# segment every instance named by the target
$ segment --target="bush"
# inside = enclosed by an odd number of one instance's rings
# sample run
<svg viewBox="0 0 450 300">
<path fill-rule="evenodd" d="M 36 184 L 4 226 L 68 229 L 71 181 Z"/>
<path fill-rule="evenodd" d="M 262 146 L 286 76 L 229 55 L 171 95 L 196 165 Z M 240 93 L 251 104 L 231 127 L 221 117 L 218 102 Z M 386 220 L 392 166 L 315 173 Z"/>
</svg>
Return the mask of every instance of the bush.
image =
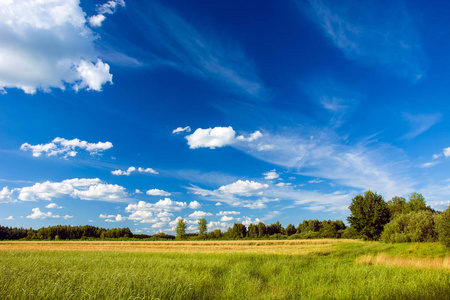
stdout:
<svg viewBox="0 0 450 300">
<path fill-rule="evenodd" d="M 450 247 L 450 205 L 444 212 L 437 216 L 436 217 L 436 230 L 438 234 L 440 242 L 448 247 Z"/>
<path fill-rule="evenodd" d="M 432 242 L 437 240 L 437 234 L 435 230 L 435 215 L 429 211 L 418 211 L 416 212 L 411 212 L 407 214 L 402 214 L 398 215 L 389 223 L 385 227 L 381 236 L 381 240 L 392 243 L 415 242 Z"/>
</svg>

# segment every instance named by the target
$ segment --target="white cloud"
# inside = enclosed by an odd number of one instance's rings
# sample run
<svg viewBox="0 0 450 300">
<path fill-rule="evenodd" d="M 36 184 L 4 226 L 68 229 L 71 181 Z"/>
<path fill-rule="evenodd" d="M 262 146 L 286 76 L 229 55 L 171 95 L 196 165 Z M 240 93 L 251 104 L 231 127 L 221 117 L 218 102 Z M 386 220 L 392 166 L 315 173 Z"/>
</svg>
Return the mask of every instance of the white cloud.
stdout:
<svg viewBox="0 0 450 300">
<path fill-rule="evenodd" d="M 212 216 L 214 214 L 207 212 L 200 211 L 196 211 L 188 216 L 191 218 L 203 218 L 208 216 Z"/>
<path fill-rule="evenodd" d="M 270 186 L 267 184 L 262 184 L 254 181 L 244 180 L 246 181 L 239 180 L 229 185 L 227 185 L 221 186 L 218 190 L 226 194 L 233 194 L 245 196 L 249 196 L 257 194 L 261 194 L 263 190 L 267 189 Z"/>
<path fill-rule="evenodd" d="M 66 85 L 72 86 L 76 89 L 85 87 L 91 90 L 101 90 L 101 85 L 111 81 L 112 76 L 109 72 L 109 65 L 98 59 L 94 44 L 97 37 L 86 24 L 85 14 L 80 5 L 80 0 L 54 0 L 44 1 L 22 0 L 18 1 L 3 1 L 0 11 L 0 38 L 2 42 L 0 46 L 0 91 L 9 88 L 20 88 L 26 93 L 32 94 L 39 90 L 47 91 L 53 88 L 65 89 Z M 95 66 L 92 62 L 96 62 Z"/>
<path fill-rule="evenodd" d="M 235 218 L 227 216 L 223 216 L 220 220 L 222 222 L 227 222 L 232 220 Z"/>
<path fill-rule="evenodd" d="M 151 189 L 146 192 L 147 195 L 158 196 L 169 196 L 172 194 L 163 190 L 157 189 Z"/>
<path fill-rule="evenodd" d="M 200 128 L 196 129 L 194 133 L 190 135 L 186 136 L 186 138 L 191 149 L 202 148 L 208 148 L 213 149 L 231 145 L 239 141 L 244 142 L 251 142 L 263 136 L 260 131 L 253 132 L 248 139 L 243 136 L 236 137 L 236 133 L 231 126 L 228 127 L 217 127 L 204 129 Z"/>
<path fill-rule="evenodd" d="M 271 150 L 275 148 L 275 145 L 271 145 L 267 144 L 259 143 L 257 147 L 257 150 L 260 151 L 264 151 Z"/>
<path fill-rule="evenodd" d="M 8 216 L 10 217 L 5 218 L 5 220 L 14 220 L 14 217 L 12 216 Z"/>
<path fill-rule="evenodd" d="M 253 221 L 252 220 L 250 217 L 243 216 L 244 220 L 242 221 L 242 225 L 243 224 L 248 227 L 251 224 L 258 224 L 261 220 L 257 218 Z"/>
<path fill-rule="evenodd" d="M 443 150 L 444 157 L 445 156 L 446 157 L 450 157 L 450 147 L 446 148 Z"/>
<path fill-rule="evenodd" d="M 324 181 L 322 180 L 321 180 L 317 178 L 315 179 L 309 180 L 308 183 L 312 184 L 316 183 L 320 183 Z"/>
<path fill-rule="evenodd" d="M 40 157 L 43 153 L 47 156 L 57 156 L 62 155 L 66 158 L 69 157 L 73 157 L 77 155 L 76 150 L 80 149 L 85 150 L 92 155 L 100 153 L 113 147 L 112 142 L 107 142 L 89 143 L 86 141 L 80 140 L 76 138 L 71 140 L 68 140 L 64 138 L 57 137 L 51 142 L 46 144 L 30 145 L 29 143 L 25 143 L 21 145 L 20 150 L 25 151 L 32 151 L 33 157 Z"/>
<path fill-rule="evenodd" d="M 235 215 L 239 215 L 240 213 L 241 212 L 233 211 L 221 211 L 215 215 L 220 216 Z"/>
<path fill-rule="evenodd" d="M 60 206 L 59 206 L 55 203 L 51 203 L 47 205 L 44 207 L 51 209 L 60 209 L 64 207 Z"/>
<path fill-rule="evenodd" d="M 217 206 L 222 206 L 222 203 L 220 202 L 218 202 L 214 205 Z"/>
<path fill-rule="evenodd" d="M 132 173 L 135 172 L 142 173 L 155 174 L 159 174 L 157 171 L 151 168 L 143 168 L 139 167 L 136 169 L 135 167 L 131 166 L 126 171 L 120 170 L 115 170 L 111 172 L 113 175 L 120 176 L 128 176 Z"/>
<path fill-rule="evenodd" d="M 102 5 L 98 5 L 96 10 L 98 13 L 98 15 L 95 15 L 88 18 L 89 24 L 93 27 L 99 27 L 101 26 L 103 21 L 106 19 L 105 14 L 113 14 L 115 13 L 118 6 L 126 7 L 125 6 L 125 2 L 122 0 L 111 0 Z"/>
<path fill-rule="evenodd" d="M 281 187 L 287 186 L 291 186 L 293 184 L 291 183 L 280 182 L 276 184 L 276 186 Z"/>
<path fill-rule="evenodd" d="M 420 167 L 424 168 L 428 168 L 438 164 L 441 162 L 437 161 L 431 161 L 433 162 L 429 162 L 421 164 Z"/>
<path fill-rule="evenodd" d="M 2 191 L 1 189 L 0 192 L 0 203 L 7 203 L 14 202 L 16 201 L 12 199 L 12 192 L 13 194 L 14 190 L 9 190 L 8 187 L 3 187 Z"/>
<path fill-rule="evenodd" d="M 89 90 L 102 91 L 102 86 L 108 82 L 112 84 L 112 74 L 109 73 L 110 67 L 108 64 L 104 63 L 99 58 L 95 64 L 94 63 L 82 60 L 76 69 L 81 79 L 81 83 L 75 85 L 74 88 L 77 92 L 80 89 L 86 88 Z"/>
<path fill-rule="evenodd" d="M 165 198 L 164 200 L 160 200 L 155 203 L 148 203 L 143 201 L 139 201 L 138 204 L 129 204 L 125 209 L 126 212 L 131 214 L 127 217 L 130 220 L 140 221 L 142 223 L 154 223 L 163 221 L 168 222 L 167 218 L 173 216 L 170 212 L 180 211 L 187 207 L 187 204 L 184 202 L 180 202 L 174 201 L 169 198 Z"/>
<path fill-rule="evenodd" d="M 73 216 L 69 215 L 64 215 L 66 216 L 61 217 L 66 220 L 69 219 L 73 218 Z"/>
<path fill-rule="evenodd" d="M 138 189 L 135 189 L 135 194 L 142 194 L 143 192 Z"/>
<path fill-rule="evenodd" d="M 43 219 L 56 218 L 60 218 L 60 216 L 58 215 L 54 215 L 50 212 L 45 213 L 40 211 L 40 209 L 38 208 L 33 208 L 32 211 L 33 213 L 30 215 L 25 217 L 27 218 L 34 219 Z"/>
<path fill-rule="evenodd" d="M 220 222 L 210 221 L 212 222 L 209 222 L 207 226 L 208 226 L 208 230 L 211 231 L 215 229 L 219 229 L 223 231 L 227 230 L 231 225 L 230 223 Z"/>
<path fill-rule="evenodd" d="M 264 175 L 266 180 L 273 180 L 279 178 L 279 174 L 277 173 L 275 169 L 270 171 L 269 171 L 265 173 L 262 174 Z"/>
<path fill-rule="evenodd" d="M 173 130 L 172 133 L 175 134 L 179 134 L 185 132 L 189 133 L 190 131 L 191 133 L 191 127 L 189 126 L 185 126 L 187 127 L 182 128 L 184 127 L 179 127 Z"/>
<path fill-rule="evenodd" d="M 98 216 L 101 218 L 105 218 L 105 222 L 120 222 L 128 219 L 120 214 L 116 214 L 118 215 L 107 215 L 109 216 L 102 215 Z"/>
<path fill-rule="evenodd" d="M 125 191 L 125 188 L 117 185 L 103 183 L 99 178 L 87 179 L 80 179 L 76 178 L 62 181 L 63 182 L 52 182 L 48 181 L 41 183 L 37 183 L 32 186 L 16 189 L 19 193 L 18 200 L 25 201 L 50 200 L 64 196 L 69 196 L 73 198 L 78 198 L 82 200 L 93 200 L 111 202 L 128 202 L 128 195 Z"/>
<path fill-rule="evenodd" d="M 191 202 L 190 202 L 188 206 L 189 208 L 193 209 L 197 209 L 201 207 L 201 204 L 197 201 L 196 200 Z"/>
</svg>

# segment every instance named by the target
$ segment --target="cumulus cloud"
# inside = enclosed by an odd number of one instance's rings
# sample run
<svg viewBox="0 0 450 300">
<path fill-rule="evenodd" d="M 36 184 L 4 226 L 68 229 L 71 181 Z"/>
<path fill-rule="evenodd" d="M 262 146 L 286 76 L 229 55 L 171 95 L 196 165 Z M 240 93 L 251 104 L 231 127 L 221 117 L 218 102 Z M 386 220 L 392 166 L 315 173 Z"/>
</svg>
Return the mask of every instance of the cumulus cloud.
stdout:
<svg viewBox="0 0 450 300">
<path fill-rule="evenodd" d="M 240 213 L 241 212 L 233 211 L 221 211 L 215 215 L 220 216 L 235 215 L 239 215 Z"/>
<path fill-rule="evenodd" d="M 96 10 L 98 14 L 90 17 L 88 18 L 89 24 L 93 27 L 99 27 L 101 26 L 103 21 L 106 19 L 105 14 L 114 14 L 119 6 L 124 7 L 125 7 L 125 2 L 122 0 L 111 0 L 101 5 L 97 5 L 97 9 Z"/>
<path fill-rule="evenodd" d="M 450 157 L 450 147 L 446 148 L 443 150 L 444 157 L 445 156 L 446 157 Z"/>
<path fill-rule="evenodd" d="M 243 219 L 242 224 L 243 224 L 248 227 L 251 224 L 256 224 L 260 222 L 261 222 L 261 220 L 257 218 L 256 219 L 252 221 L 253 220 L 249 217 L 244 216 Z"/>
<path fill-rule="evenodd" d="M 62 181 L 63 182 L 52 182 L 48 181 L 41 183 L 37 183 L 31 186 L 16 189 L 19 193 L 18 200 L 25 201 L 50 200 L 64 196 L 69 196 L 73 198 L 78 198 L 82 200 L 91 200 L 111 202 L 128 202 L 128 195 L 122 186 L 104 183 L 99 178 L 87 179 L 80 179 L 76 178 Z"/>
<path fill-rule="evenodd" d="M 0 192 L 0 203 L 7 203 L 14 202 L 16 201 L 12 199 L 12 193 L 15 191 L 13 190 L 8 189 L 8 187 L 3 187 L 2 191 L 1 189 Z"/>
<path fill-rule="evenodd" d="M 223 216 L 220 220 L 222 222 L 227 222 L 232 220 L 235 218 L 227 216 Z"/>
<path fill-rule="evenodd" d="M 197 201 L 193 201 L 189 203 L 188 207 L 192 209 L 197 209 L 201 207 L 201 204 Z"/>
<path fill-rule="evenodd" d="M 127 220 L 127 218 L 122 216 L 120 215 L 122 214 L 118 214 L 116 215 L 110 215 L 106 216 L 104 215 L 100 215 L 100 218 L 105 218 L 105 222 L 118 222 L 122 221 Z"/>
<path fill-rule="evenodd" d="M 223 231 L 227 230 L 231 225 L 230 223 L 222 222 L 218 221 L 220 222 L 210 221 L 207 226 L 210 231 L 215 229 L 219 229 Z"/>
<path fill-rule="evenodd" d="M 73 216 L 69 215 L 64 215 L 66 216 L 61 217 L 66 220 L 69 219 L 73 218 Z"/>
<path fill-rule="evenodd" d="M 264 175 L 266 180 L 273 180 L 279 178 L 279 174 L 277 173 L 275 169 L 270 171 L 269 171 L 265 173 L 262 174 Z"/>
<path fill-rule="evenodd" d="M 234 129 L 230 126 L 228 127 L 217 127 L 204 129 L 200 128 L 196 129 L 194 133 L 185 137 L 188 141 L 188 144 L 191 149 L 202 148 L 208 148 L 213 149 L 231 145 L 237 142 L 251 142 L 263 136 L 261 132 L 257 131 L 253 133 L 247 139 L 243 135 L 236 137 L 236 133 Z"/>
<path fill-rule="evenodd" d="M 26 216 L 26 218 L 35 219 L 47 219 L 56 218 L 60 218 L 60 216 L 58 215 L 54 215 L 50 212 L 45 212 L 47 213 L 41 212 L 39 208 L 33 208 L 32 211 L 33 213 L 30 215 Z"/>
<path fill-rule="evenodd" d="M 173 130 L 172 133 L 175 134 L 179 134 L 185 132 L 189 133 L 190 131 L 191 133 L 191 127 L 189 126 L 187 126 L 183 128 L 181 127 L 179 127 Z"/>
<path fill-rule="evenodd" d="M 151 189 L 146 192 L 147 195 L 158 196 L 169 196 L 172 194 L 163 190 L 157 189 Z"/>
<path fill-rule="evenodd" d="M 64 207 L 60 206 L 59 206 L 55 203 L 51 203 L 47 205 L 44 207 L 51 209 L 60 209 Z"/>
<path fill-rule="evenodd" d="M 0 11 L 0 38 L 2 42 L 0 46 L 0 88 L 4 93 L 7 88 L 20 88 L 26 93 L 32 94 L 39 90 L 48 91 L 52 88 L 58 88 L 63 90 L 68 86 L 72 86 L 77 90 L 83 88 L 99 91 L 104 84 L 112 81 L 112 76 L 109 72 L 109 65 L 98 58 L 94 45 L 97 37 L 86 24 L 85 12 L 81 9 L 79 0 L 68 1 L 64 0 L 38 1 L 27 0 L 20 0 L 16 1 L 3 1 Z M 94 23 L 101 24 L 101 18 L 96 18 Z"/>
<path fill-rule="evenodd" d="M 100 153 L 113 147 L 113 143 L 106 141 L 108 142 L 89 143 L 86 141 L 80 140 L 77 138 L 70 140 L 64 138 L 56 137 L 52 142 L 45 144 L 30 145 L 29 143 L 25 143 L 21 145 L 20 150 L 25 151 L 31 151 L 34 157 L 40 157 L 43 153 L 47 156 L 64 156 L 65 158 L 72 157 L 76 156 L 78 152 L 76 150 L 80 149 L 88 152 L 92 155 Z"/>
<path fill-rule="evenodd" d="M 226 194 L 235 194 L 243 196 L 251 196 L 257 194 L 261 194 L 264 190 L 268 188 L 270 186 L 267 184 L 262 184 L 258 182 L 246 180 L 245 181 L 239 180 L 229 185 L 227 185 L 221 186 L 218 190 Z"/>
<path fill-rule="evenodd" d="M 12 216 L 8 216 L 10 217 L 5 218 L 5 220 L 14 220 L 14 217 Z"/>
<path fill-rule="evenodd" d="M 134 172 L 152 174 L 159 174 L 157 171 L 151 168 L 142 168 L 140 167 L 136 168 L 132 166 L 125 171 L 123 170 L 117 170 L 110 172 L 114 175 L 121 176 L 128 176 L 132 173 Z"/>
<path fill-rule="evenodd" d="M 211 216 L 214 214 L 207 212 L 200 211 L 196 211 L 188 216 L 191 218 L 197 218 L 195 219 L 202 218 L 209 216 Z"/>
<path fill-rule="evenodd" d="M 138 189 L 135 189 L 135 194 L 142 194 L 143 192 Z"/>
</svg>

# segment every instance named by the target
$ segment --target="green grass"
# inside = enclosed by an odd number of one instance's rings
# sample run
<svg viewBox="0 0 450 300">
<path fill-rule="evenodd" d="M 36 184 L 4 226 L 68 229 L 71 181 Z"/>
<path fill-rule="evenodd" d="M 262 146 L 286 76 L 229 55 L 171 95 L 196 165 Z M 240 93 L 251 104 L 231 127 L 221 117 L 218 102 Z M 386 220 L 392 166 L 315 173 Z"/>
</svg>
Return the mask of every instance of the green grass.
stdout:
<svg viewBox="0 0 450 300">
<path fill-rule="evenodd" d="M 312 254 L 304 256 L 261 254 L 219 254 L 187 253 L 103 252 L 60 252 L 20 251 L 0 252 L 0 299 L 202 299 L 443 299 L 450 294 L 450 271 L 446 269 L 421 269 L 380 265 L 357 264 L 357 259 L 363 255 L 375 255 L 382 252 L 397 257 L 444 257 L 449 255 L 448 250 L 436 244 L 386 244 L 373 242 L 363 243 L 342 243 L 335 251 L 325 255 Z"/>
</svg>

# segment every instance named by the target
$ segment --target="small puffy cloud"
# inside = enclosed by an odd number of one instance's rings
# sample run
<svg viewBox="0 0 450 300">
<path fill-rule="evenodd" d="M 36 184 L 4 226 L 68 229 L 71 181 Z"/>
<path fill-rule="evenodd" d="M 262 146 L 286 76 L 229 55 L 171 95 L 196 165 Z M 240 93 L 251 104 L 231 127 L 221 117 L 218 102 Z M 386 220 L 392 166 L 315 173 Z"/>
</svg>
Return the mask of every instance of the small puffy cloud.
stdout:
<svg viewBox="0 0 450 300">
<path fill-rule="evenodd" d="M 14 220 L 14 217 L 12 216 L 10 216 L 4 219 L 5 220 Z"/>
<path fill-rule="evenodd" d="M 227 216 L 223 216 L 220 220 L 222 222 L 227 222 L 232 220 L 235 218 Z"/>
<path fill-rule="evenodd" d="M 117 170 L 110 172 L 114 175 L 119 176 L 128 176 L 132 173 L 134 172 L 152 174 L 159 174 L 157 171 L 151 168 L 144 168 L 140 167 L 136 168 L 132 166 L 125 171 L 123 170 Z"/>
<path fill-rule="evenodd" d="M 147 195 L 156 196 L 169 196 L 172 194 L 163 190 L 157 189 L 151 189 L 146 192 Z"/>
<path fill-rule="evenodd" d="M 69 219 L 73 218 L 73 216 L 69 215 L 64 215 L 66 216 L 61 217 L 66 220 Z"/>
<path fill-rule="evenodd" d="M 135 194 L 142 194 L 143 192 L 138 189 L 135 189 Z"/>
<path fill-rule="evenodd" d="M 218 202 L 214 205 L 217 206 L 222 206 L 222 203 L 220 202 Z"/>
<path fill-rule="evenodd" d="M 125 7 L 125 2 L 122 0 L 111 0 L 101 5 L 98 5 L 96 10 L 98 14 L 90 17 L 88 19 L 90 26 L 95 27 L 99 27 L 101 26 L 103 21 L 106 19 L 105 14 L 114 14 L 119 6 Z"/>
<path fill-rule="evenodd" d="M 102 91 L 102 86 L 108 82 L 112 84 L 112 74 L 109 73 L 110 67 L 107 63 L 103 63 L 99 58 L 95 64 L 94 63 L 82 60 L 76 69 L 78 73 L 81 78 L 81 83 L 75 85 L 74 88 L 77 92 L 80 89 L 87 88 L 87 90 Z"/>
<path fill-rule="evenodd" d="M 240 213 L 241 212 L 233 211 L 221 211 L 215 215 L 220 216 L 235 215 L 239 215 Z"/>
<path fill-rule="evenodd" d="M 443 150 L 444 157 L 445 156 L 446 157 L 450 157 L 450 147 L 446 148 Z"/>
<path fill-rule="evenodd" d="M 265 151 L 274 149 L 275 147 L 274 145 L 259 143 L 257 146 L 257 150 L 260 151 Z"/>
<path fill-rule="evenodd" d="M 64 138 L 57 137 L 51 142 L 46 144 L 42 144 L 32 145 L 28 143 L 21 144 L 20 150 L 25 151 L 31 151 L 34 157 L 40 157 L 43 153 L 47 156 L 62 156 L 66 158 L 73 157 L 77 155 L 79 149 L 84 150 L 88 152 L 92 155 L 100 153 L 113 147 L 113 145 L 111 142 L 107 142 L 89 143 L 86 141 L 80 140 L 76 138 L 71 140 L 68 140 Z"/>
<path fill-rule="evenodd" d="M 98 37 L 90 28 L 86 26 L 87 22 L 79 0 L 60 0 L 44 1 L 23 0 L 19 1 L 2 1 L 2 8 L 0 12 L 0 38 L 2 42 L 0 48 L 0 88 L 4 93 L 6 88 L 18 88 L 29 94 L 34 94 L 37 90 L 48 91 L 53 88 L 65 89 L 67 85 L 72 86 L 75 90 L 83 88 L 100 91 L 103 84 L 112 81 L 112 76 L 109 72 L 109 65 L 99 59 L 94 44 Z M 101 24 L 101 17 L 92 18 L 92 24 Z"/>
<path fill-rule="evenodd" d="M 128 195 L 125 191 L 125 188 L 121 186 L 103 183 L 100 179 L 96 178 L 90 179 L 80 179 L 76 178 L 62 181 L 63 182 L 52 182 L 48 181 L 41 183 L 37 183 L 32 186 L 17 189 L 19 193 L 18 199 L 22 201 L 29 201 L 46 200 L 50 201 L 54 198 L 58 198 L 64 196 L 69 196 L 73 198 L 78 198 L 82 200 L 93 200 L 111 202 L 128 202 Z"/>
<path fill-rule="evenodd" d="M 256 131 L 249 136 L 251 137 L 246 138 L 242 135 L 238 136 L 236 139 L 240 141 L 244 141 L 251 142 L 260 138 L 264 136 L 263 135 L 260 131 Z"/>
<path fill-rule="evenodd" d="M 277 173 L 275 169 L 270 171 L 269 171 L 265 173 L 262 174 L 264 175 L 266 180 L 273 180 L 279 178 L 279 174 Z"/>
<path fill-rule="evenodd" d="M 193 201 L 189 203 L 188 207 L 192 209 L 197 209 L 201 207 L 201 204 L 197 201 Z"/>
<path fill-rule="evenodd" d="M 185 137 L 188 141 L 188 144 L 191 149 L 202 148 L 208 148 L 213 149 L 222 147 L 234 144 L 238 141 L 247 142 L 251 142 L 261 137 L 262 137 L 262 133 L 258 131 L 251 134 L 249 138 L 245 138 L 243 135 L 236 137 L 236 133 L 231 126 L 228 127 L 217 127 L 204 129 L 200 128 L 196 129 L 194 133 Z"/>
<path fill-rule="evenodd" d="M 212 216 L 214 214 L 210 213 L 201 211 L 196 211 L 188 216 L 191 218 L 203 218 L 208 216 Z"/>
<path fill-rule="evenodd" d="M 191 132 L 191 127 L 189 126 L 185 126 L 187 127 L 182 128 L 184 127 L 179 127 L 177 128 L 172 131 L 173 134 L 180 134 L 185 132 L 187 133 Z"/>
<path fill-rule="evenodd" d="M 46 206 L 44 207 L 51 209 L 61 209 L 62 207 L 63 206 L 59 206 L 55 203 L 51 203 Z"/>
<path fill-rule="evenodd" d="M 164 227 L 166 223 L 164 222 L 158 222 L 154 224 L 150 227 L 155 228 L 160 228 Z"/>
<path fill-rule="evenodd" d="M 3 187 L 2 191 L 1 189 L 0 192 L 0 203 L 7 203 L 14 202 L 16 201 L 12 199 L 12 193 L 15 191 L 13 190 L 8 189 L 8 187 Z"/>
<path fill-rule="evenodd" d="M 308 183 L 312 184 L 316 183 L 320 183 L 324 181 L 319 179 L 316 178 L 316 179 L 309 180 Z"/>
<path fill-rule="evenodd" d="M 30 215 L 26 216 L 26 218 L 35 219 L 47 219 L 56 218 L 60 218 L 60 216 L 58 215 L 54 215 L 50 212 L 45 213 L 40 211 L 40 209 L 38 208 L 33 208 L 32 211 L 33 213 Z"/>
<path fill-rule="evenodd" d="M 260 222 L 261 220 L 257 218 L 253 221 L 252 220 L 250 217 L 244 217 L 246 216 L 242 217 L 245 219 L 242 221 L 242 225 L 243 224 L 248 227 L 251 224 L 256 224 Z"/>
<path fill-rule="evenodd" d="M 244 180 L 246 181 L 239 180 L 229 185 L 227 185 L 221 186 L 218 190 L 224 193 L 229 194 L 233 194 L 245 196 L 249 196 L 262 193 L 262 191 L 268 188 L 270 186 L 267 184 L 262 184 L 254 181 Z"/>
<path fill-rule="evenodd" d="M 122 221 L 127 220 L 127 218 L 122 216 L 120 215 L 122 214 L 118 214 L 116 215 L 110 215 L 106 216 L 104 215 L 100 215 L 100 218 L 105 218 L 105 222 L 118 222 Z"/>
<path fill-rule="evenodd" d="M 287 186 L 291 186 L 293 184 L 291 183 L 280 182 L 276 184 L 276 186 L 281 187 Z"/>
</svg>

